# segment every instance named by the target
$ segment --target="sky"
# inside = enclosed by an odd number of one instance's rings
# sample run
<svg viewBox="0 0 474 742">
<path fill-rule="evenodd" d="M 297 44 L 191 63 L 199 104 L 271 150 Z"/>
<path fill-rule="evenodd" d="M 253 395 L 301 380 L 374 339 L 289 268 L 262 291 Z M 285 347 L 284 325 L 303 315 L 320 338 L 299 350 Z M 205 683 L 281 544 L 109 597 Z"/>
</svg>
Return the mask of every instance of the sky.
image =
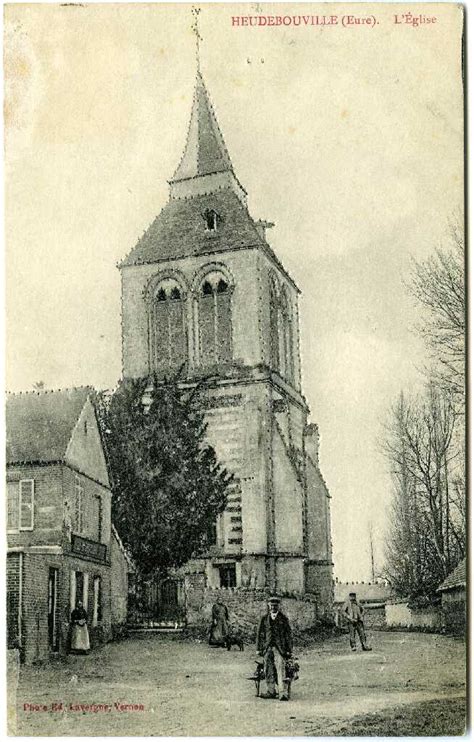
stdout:
<svg viewBox="0 0 474 742">
<path fill-rule="evenodd" d="M 463 130 L 461 64 L 461 11 L 454 4 L 410 6 L 410 13 L 437 18 L 429 24 L 396 23 L 408 6 L 378 5 L 267 5 L 201 5 L 201 68 L 237 175 L 248 192 L 250 214 L 276 223 L 267 233 L 270 244 L 301 289 L 300 314 L 303 390 L 321 434 L 320 465 L 331 494 L 335 575 L 345 581 L 370 579 L 368 526 L 373 523 L 376 563 L 381 568 L 391 493 L 390 477 L 381 449 L 384 419 L 400 390 L 417 390 L 427 352 L 413 329 L 420 315 L 406 288 L 412 259 L 422 260 L 447 239 L 449 221 L 463 210 Z M 169 180 L 184 149 L 195 78 L 195 52 L 190 5 L 111 4 L 82 6 L 12 5 L 5 7 L 6 390 L 29 390 L 40 380 L 50 389 L 86 384 L 110 389 L 120 377 L 120 281 L 117 266 L 167 201 Z M 327 26 L 232 27 L 233 15 L 337 15 L 338 24 Z M 342 25 L 344 16 L 373 17 L 375 24 Z"/>
</svg>

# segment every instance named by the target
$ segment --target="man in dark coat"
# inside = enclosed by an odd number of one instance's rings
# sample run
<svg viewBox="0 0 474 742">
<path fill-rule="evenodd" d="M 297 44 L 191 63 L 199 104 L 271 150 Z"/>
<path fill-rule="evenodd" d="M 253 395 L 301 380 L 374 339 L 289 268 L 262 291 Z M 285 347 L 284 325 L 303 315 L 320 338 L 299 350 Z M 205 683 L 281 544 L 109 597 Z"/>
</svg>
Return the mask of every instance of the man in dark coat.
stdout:
<svg viewBox="0 0 474 742">
<path fill-rule="evenodd" d="M 210 630 L 209 643 L 211 646 L 226 647 L 226 640 L 229 633 L 229 614 L 227 608 L 218 597 L 216 602 L 212 607 L 212 621 Z"/>
<path fill-rule="evenodd" d="M 281 701 L 288 701 L 288 691 L 285 679 L 286 674 L 285 670 L 286 660 L 292 653 L 292 634 L 288 619 L 280 610 L 280 600 L 277 596 L 269 599 L 267 614 L 261 618 L 257 634 L 257 655 L 262 656 L 264 660 L 264 667 L 267 686 L 267 692 L 261 695 L 262 698 L 276 698 L 275 678 L 277 682 L 279 697 Z"/>
</svg>

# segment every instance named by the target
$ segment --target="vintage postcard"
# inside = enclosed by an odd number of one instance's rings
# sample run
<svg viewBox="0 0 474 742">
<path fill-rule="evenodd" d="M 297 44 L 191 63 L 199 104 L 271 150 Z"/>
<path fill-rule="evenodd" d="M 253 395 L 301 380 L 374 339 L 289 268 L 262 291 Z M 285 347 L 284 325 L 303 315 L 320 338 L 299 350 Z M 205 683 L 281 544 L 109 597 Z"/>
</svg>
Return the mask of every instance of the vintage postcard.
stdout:
<svg viewBox="0 0 474 742">
<path fill-rule="evenodd" d="M 8 4 L 4 7 L 6 298 L 6 551 L 8 734 L 18 736 L 462 736 L 466 728 L 465 304 L 464 267 L 464 11 L 457 3 L 258 3 Z"/>
</svg>

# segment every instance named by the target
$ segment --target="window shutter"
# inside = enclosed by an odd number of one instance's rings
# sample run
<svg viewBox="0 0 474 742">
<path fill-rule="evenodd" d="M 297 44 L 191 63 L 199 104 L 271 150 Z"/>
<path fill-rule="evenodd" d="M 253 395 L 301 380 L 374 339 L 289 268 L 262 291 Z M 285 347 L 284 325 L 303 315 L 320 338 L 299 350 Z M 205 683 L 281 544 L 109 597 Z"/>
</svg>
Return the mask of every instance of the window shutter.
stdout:
<svg viewBox="0 0 474 742">
<path fill-rule="evenodd" d="M 19 487 L 18 482 L 7 482 L 7 530 L 10 532 L 17 532 L 19 528 Z"/>
<path fill-rule="evenodd" d="M 33 530 L 34 524 L 34 480 L 20 480 L 20 493 L 19 497 L 20 501 L 19 507 L 20 511 L 20 530 Z"/>
</svg>

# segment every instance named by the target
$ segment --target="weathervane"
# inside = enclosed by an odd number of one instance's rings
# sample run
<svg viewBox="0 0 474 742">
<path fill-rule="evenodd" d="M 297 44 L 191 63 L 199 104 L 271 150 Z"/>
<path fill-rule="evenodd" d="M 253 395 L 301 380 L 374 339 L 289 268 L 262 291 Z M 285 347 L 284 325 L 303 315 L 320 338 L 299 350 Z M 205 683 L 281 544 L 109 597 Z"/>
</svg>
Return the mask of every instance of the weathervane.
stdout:
<svg viewBox="0 0 474 742">
<path fill-rule="evenodd" d="M 194 19 L 191 27 L 192 31 L 195 35 L 196 39 L 196 52 L 197 72 L 200 73 L 200 41 L 203 40 L 200 34 L 199 29 L 199 15 L 201 11 L 200 7 L 193 6 L 191 11 Z"/>
</svg>

